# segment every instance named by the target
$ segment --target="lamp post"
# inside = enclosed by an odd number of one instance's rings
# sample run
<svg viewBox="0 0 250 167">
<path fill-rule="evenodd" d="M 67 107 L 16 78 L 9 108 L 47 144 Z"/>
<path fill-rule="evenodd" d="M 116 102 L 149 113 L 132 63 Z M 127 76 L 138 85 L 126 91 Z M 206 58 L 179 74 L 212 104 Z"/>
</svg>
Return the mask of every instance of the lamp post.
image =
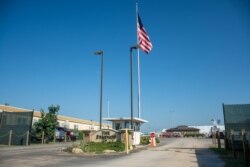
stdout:
<svg viewBox="0 0 250 167">
<path fill-rule="evenodd" d="M 135 46 L 130 47 L 130 84 L 131 90 L 130 88 L 131 98 L 131 128 L 133 131 L 133 70 L 132 66 L 133 64 L 132 55 L 133 49 L 138 49 L 139 47 L 139 45 L 135 45 Z"/>
<path fill-rule="evenodd" d="M 104 53 L 101 49 L 101 51 L 97 51 L 93 53 L 96 55 L 101 55 L 101 78 L 100 93 L 100 131 L 102 128 L 102 87 L 103 83 L 102 85 L 103 81 L 103 57 Z"/>
</svg>

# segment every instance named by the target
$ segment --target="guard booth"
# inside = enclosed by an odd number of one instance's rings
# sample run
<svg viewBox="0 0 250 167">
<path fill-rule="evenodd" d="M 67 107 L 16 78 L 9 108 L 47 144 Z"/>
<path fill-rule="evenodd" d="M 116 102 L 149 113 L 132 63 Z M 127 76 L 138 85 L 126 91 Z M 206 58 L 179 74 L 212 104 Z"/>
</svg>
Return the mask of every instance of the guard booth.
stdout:
<svg viewBox="0 0 250 167">
<path fill-rule="evenodd" d="M 131 129 L 131 133 L 131 137 L 132 141 L 131 143 L 134 145 L 139 145 L 140 143 L 141 130 L 141 126 L 143 123 L 147 123 L 149 121 L 143 120 L 144 119 L 134 117 L 133 120 L 133 128 L 132 130 L 131 127 L 131 118 L 129 117 L 124 117 L 120 118 L 104 118 L 104 120 L 112 122 L 112 125 L 113 129 L 120 131 L 124 129 Z"/>
<path fill-rule="evenodd" d="M 133 138 L 132 140 L 133 136 L 132 135 L 134 131 L 132 129 L 120 129 L 119 132 L 120 130 L 121 136 L 121 142 L 125 143 L 126 138 L 125 134 L 126 136 L 125 132 L 126 134 L 126 130 L 128 131 L 128 140 L 129 144 L 132 143 L 133 145 Z"/>
</svg>

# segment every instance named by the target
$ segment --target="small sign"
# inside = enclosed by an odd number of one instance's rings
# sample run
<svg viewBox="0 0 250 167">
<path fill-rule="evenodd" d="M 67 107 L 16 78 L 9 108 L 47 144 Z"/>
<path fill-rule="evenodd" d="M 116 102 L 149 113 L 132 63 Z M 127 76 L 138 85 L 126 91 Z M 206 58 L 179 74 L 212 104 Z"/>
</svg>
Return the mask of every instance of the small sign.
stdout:
<svg viewBox="0 0 250 167">
<path fill-rule="evenodd" d="M 106 141 L 104 142 L 115 141 L 120 140 L 120 133 L 118 131 L 111 129 L 103 129 L 98 131 L 92 132 L 91 132 L 90 136 L 90 140 L 94 142 L 99 142 Z"/>
</svg>

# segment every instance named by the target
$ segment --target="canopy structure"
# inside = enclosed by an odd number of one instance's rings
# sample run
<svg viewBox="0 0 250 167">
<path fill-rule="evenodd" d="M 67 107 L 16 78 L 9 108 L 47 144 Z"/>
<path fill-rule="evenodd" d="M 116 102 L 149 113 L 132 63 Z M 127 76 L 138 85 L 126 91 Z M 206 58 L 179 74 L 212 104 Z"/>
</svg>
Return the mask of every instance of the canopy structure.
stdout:
<svg viewBox="0 0 250 167">
<path fill-rule="evenodd" d="M 122 121 L 120 120 L 125 121 L 129 121 L 132 119 L 129 117 L 122 117 L 118 118 L 103 118 L 104 120 L 109 121 Z M 134 117 L 133 120 L 133 121 L 143 123 L 147 123 L 148 121 L 143 119 Z"/>
<path fill-rule="evenodd" d="M 174 128 L 171 128 L 165 131 L 169 132 L 199 132 L 200 129 L 195 128 L 186 126 L 184 125 L 180 126 L 178 126 Z"/>
</svg>

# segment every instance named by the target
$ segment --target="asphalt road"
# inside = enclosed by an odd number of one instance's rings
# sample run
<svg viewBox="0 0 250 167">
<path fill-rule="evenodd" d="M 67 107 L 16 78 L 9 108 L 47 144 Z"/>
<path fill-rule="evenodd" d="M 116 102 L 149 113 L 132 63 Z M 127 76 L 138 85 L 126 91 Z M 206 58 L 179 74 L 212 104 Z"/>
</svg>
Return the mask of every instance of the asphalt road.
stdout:
<svg viewBox="0 0 250 167">
<path fill-rule="evenodd" d="M 184 166 L 197 167 L 218 167 L 223 166 L 223 162 L 217 156 L 207 149 L 211 143 L 211 140 L 203 139 L 182 139 L 168 139 L 162 141 L 160 146 L 153 148 L 146 147 L 137 150 L 128 155 L 124 154 L 112 155 L 92 155 L 80 154 L 76 155 L 62 151 L 62 148 L 68 146 L 64 144 L 48 145 L 39 146 L 0 148 L 0 166 L 3 167 L 46 167 L 44 166 L 53 167 L 110 167 L 114 166 L 123 167 L 163 167 L 167 166 L 172 167 Z"/>
</svg>

